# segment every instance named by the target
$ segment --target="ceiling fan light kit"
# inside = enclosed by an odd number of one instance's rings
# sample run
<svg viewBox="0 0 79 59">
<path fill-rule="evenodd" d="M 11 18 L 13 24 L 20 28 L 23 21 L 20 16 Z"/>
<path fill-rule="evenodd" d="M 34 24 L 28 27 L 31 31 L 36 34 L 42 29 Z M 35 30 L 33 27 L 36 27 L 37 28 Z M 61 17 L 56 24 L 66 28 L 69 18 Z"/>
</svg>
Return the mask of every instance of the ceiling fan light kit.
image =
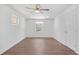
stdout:
<svg viewBox="0 0 79 59">
<path fill-rule="evenodd" d="M 49 18 L 49 16 L 43 13 L 45 12 L 42 11 L 49 11 L 49 9 L 42 9 L 40 5 L 38 3 L 37 5 L 36 3 L 35 8 L 31 8 L 27 7 L 25 8 L 34 10 L 33 15 L 32 12 L 30 18 L 33 19 L 45 19 Z"/>
<path fill-rule="evenodd" d="M 40 11 L 39 10 L 35 10 L 35 13 L 40 13 Z"/>
</svg>

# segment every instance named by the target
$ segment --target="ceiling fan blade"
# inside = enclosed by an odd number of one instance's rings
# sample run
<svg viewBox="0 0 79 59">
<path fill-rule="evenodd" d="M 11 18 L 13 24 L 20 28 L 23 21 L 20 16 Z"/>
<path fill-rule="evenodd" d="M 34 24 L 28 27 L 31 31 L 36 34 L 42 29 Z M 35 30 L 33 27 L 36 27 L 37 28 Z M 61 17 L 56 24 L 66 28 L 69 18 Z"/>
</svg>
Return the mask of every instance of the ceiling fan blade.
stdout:
<svg viewBox="0 0 79 59">
<path fill-rule="evenodd" d="M 39 10 L 49 11 L 49 9 L 41 9 Z"/>
</svg>

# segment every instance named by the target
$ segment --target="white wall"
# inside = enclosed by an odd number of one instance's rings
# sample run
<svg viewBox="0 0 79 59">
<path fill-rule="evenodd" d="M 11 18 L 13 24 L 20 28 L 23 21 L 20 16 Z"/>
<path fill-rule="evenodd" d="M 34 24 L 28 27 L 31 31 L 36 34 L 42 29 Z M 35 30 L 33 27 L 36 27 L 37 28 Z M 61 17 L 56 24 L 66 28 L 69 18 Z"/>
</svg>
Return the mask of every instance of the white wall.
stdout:
<svg viewBox="0 0 79 59">
<path fill-rule="evenodd" d="M 79 5 L 77 5 L 76 14 L 77 12 L 77 23 L 76 21 L 77 25 L 76 28 L 77 26 L 77 39 L 76 44 L 77 42 L 76 47 L 76 49 L 79 54 Z"/>
<path fill-rule="evenodd" d="M 40 21 L 38 20 L 26 20 L 26 31 L 27 37 L 54 37 L 54 25 L 53 21 L 54 23 L 53 19 L 49 20 L 51 19 L 47 20 L 39 20 L 43 22 L 45 23 L 43 23 L 41 29 L 42 27 L 42 30 L 38 32 L 36 32 L 36 28 L 35 25 L 36 27 L 35 22 Z"/>
<path fill-rule="evenodd" d="M 77 17 L 76 9 L 76 5 L 73 6 L 60 15 L 55 19 L 55 36 L 56 34 L 55 38 L 59 41 L 65 45 L 69 47 L 78 53 L 76 49 L 77 49 L 76 45 L 77 41 L 77 26 L 76 28 L 77 24 L 76 21 L 77 23 L 77 19 L 76 15 Z"/>
<path fill-rule="evenodd" d="M 13 46 L 14 45 L 20 41 L 21 41 L 22 38 L 23 40 L 24 32 L 21 31 L 25 29 L 24 28 L 23 26 L 20 26 L 20 24 L 22 25 L 26 25 L 24 23 L 24 18 L 20 16 L 20 15 L 10 8 L 8 6 L 4 5 L 0 5 L 0 55 L 2 53 Z M 19 19 L 20 23 L 18 24 L 14 25 L 12 25 L 11 20 L 11 15 L 14 14 L 18 15 L 20 20 Z M 22 19 L 23 21 L 21 21 Z"/>
</svg>

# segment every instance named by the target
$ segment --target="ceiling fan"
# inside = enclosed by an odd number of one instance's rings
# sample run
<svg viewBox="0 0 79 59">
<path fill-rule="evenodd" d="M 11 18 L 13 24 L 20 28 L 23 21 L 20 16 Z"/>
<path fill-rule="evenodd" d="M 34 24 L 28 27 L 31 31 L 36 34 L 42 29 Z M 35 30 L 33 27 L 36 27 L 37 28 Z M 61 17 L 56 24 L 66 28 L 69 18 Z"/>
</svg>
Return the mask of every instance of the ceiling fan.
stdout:
<svg viewBox="0 0 79 59">
<path fill-rule="evenodd" d="M 36 4 L 33 8 L 27 7 L 25 8 L 33 10 L 34 12 L 39 13 L 45 11 L 49 11 L 51 10 L 42 8 L 40 4 Z"/>
</svg>

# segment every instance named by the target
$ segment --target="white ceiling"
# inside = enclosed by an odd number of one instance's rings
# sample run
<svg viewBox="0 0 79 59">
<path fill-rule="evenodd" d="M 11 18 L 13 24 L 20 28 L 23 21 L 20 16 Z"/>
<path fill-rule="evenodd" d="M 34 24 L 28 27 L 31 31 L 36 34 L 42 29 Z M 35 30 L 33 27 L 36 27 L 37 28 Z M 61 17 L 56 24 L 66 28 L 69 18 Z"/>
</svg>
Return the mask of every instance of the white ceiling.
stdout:
<svg viewBox="0 0 79 59">
<path fill-rule="evenodd" d="M 53 18 L 57 16 L 63 12 L 71 6 L 73 5 L 70 4 L 41 4 L 42 8 L 47 8 L 51 10 L 49 12 L 45 12 L 46 14 L 50 16 L 50 18 Z M 28 6 L 26 7 L 31 7 L 31 8 L 35 6 L 34 4 L 12 4 L 11 6 L 21 13 L 24 14 L 27 18 L 32 14 L 30 13 L 34 10 L 27 9 L 24 7 Z"/>
</svg>

